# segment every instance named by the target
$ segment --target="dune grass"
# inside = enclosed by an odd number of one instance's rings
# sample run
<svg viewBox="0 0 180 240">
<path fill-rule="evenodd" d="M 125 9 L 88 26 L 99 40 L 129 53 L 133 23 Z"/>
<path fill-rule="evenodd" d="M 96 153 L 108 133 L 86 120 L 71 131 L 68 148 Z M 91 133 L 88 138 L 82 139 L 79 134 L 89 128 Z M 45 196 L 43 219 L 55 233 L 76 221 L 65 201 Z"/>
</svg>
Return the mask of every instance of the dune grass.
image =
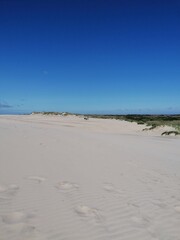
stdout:
<svg viewBox="0 0 180 240">
<path fill-rule="evenodd" d="M 93 118 L 110 119 L 123 120 L 131 122 L 135 122 L 140 125 L 145 125 L 146 128 L 142 129 L 145 131 L 148 130 L 152 130 L 160 126 L 170 126 L 174 128 L 177 132 L 179 135 L 180 133 L 180 114 L 174 115 L 144 115 L 138 114 L 118 115 L 113 115 L 109 114 L 105 115 L 91 114 L 74 114 L 77 116 L 84 116 L 84 119 L 88 121 L 89 117 Z M 64 115 L 62 116 L 72 115 L 72 113 L 67 112 L 61 113 L 63 112 L 34 112 L 34 114 L 53 115 Z"/>
<path fill-rule="evenodd" d="M 164 135 L 168 136 L 166 135 L 176 135 L 174 136 L 179 135 L 180 135 L 180 133 L 177 131 L 166 131 L 161 134 L 162 136 Z"/>
<path fill-rule="evenodd" d="M 54 112 L 48 111 L 50 112 L 34 112 L 31 114 L 39 114 L 46 115 L 50 115 L 54 116 L 61 115 L 65 116 L 72 115 L 71 113 L 67 112 Z"/>
<path fill-rule="evenodd" d="M 143 124 L 148 128 L 144 128 L 144 130 L 151 130 L 157 128 L 155 127 L 164 126 L 170 126 L 174 128 L 179 134 L 180 132 L 180 114 L 178 115 L 145 115 L 131 114 L 129 115 L 87 115 L 89 116 L 97 118 L 110 119 L 123 120 L 131 122 L 135 122 L 138 124 L 143 125 Z"/>
</svg>

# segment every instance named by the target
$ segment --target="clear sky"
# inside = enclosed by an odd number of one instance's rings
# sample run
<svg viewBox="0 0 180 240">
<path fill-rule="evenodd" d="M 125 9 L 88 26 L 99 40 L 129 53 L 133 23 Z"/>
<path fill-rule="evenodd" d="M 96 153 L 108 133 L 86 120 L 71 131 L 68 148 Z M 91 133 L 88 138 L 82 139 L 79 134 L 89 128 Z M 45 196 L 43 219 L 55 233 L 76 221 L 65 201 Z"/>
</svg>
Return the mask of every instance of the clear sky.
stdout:
<svg viewBox="0 0 180 240">
<path fill-rule="evenodd" d="M 180 113 L 180 0 L 174 0 L 41 0 L 0 0 L 0 113 L 16 112 L 49 111 L 90 112 L 99 113 Z"/>
</svg>

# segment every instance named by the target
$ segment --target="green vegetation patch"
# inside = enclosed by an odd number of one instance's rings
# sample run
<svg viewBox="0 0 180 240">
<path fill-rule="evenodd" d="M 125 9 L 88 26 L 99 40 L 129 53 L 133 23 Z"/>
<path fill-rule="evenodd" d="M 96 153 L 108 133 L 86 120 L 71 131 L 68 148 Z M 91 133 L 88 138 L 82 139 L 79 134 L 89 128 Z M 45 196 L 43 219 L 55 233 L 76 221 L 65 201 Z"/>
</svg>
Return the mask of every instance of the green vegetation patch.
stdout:
<svg viewBox="0 0 180 240">
<path fill-rule="evenodd" d="M 176 115 L 149 115 L 133 114 L 130 114 L 126 115 L 87 115 L 87 116 L 96 118 L 109 119 L 123 120 L 131 122 L 135 122 L 140 125 L 144 125 L 143 124 L 149 128 L 142 129 L 145 130 L 151 130 L 157 128 L 155 127 L 164 126 L 168 126 L 172 127 L 176 129 L 179 134 L 180 132 L 180 114 Z"/>
<path fill-rule="evenodd" d="M 135 122 L 140 125 L 144 125 L 148 127 L 143 129 L 144 131 L 147 130 L 151 130 L 157 128 L 155 127 L 164 126 L 169 126 L 174 128 L 179 135 L 180 133 L 180 114 L 174 115 L 151 115 L 145 114 L 147 115 L 137 114 L 119 115 L 105 114 L 107 115 L 89 114 L 74 114 L 77 116 L 84 116 L 84 119 L 88 121 L 89 117 L 93 118 L 108 119 L 123 120 L 131 122 Z M 62 116 L 72 115 L 72 113 L 64 112 L 34 112 L 36 113 L 46 115 L 64 115 Z M 174 133 L 169 133 L 172 134 L 176 134 Z"/>
</svg>

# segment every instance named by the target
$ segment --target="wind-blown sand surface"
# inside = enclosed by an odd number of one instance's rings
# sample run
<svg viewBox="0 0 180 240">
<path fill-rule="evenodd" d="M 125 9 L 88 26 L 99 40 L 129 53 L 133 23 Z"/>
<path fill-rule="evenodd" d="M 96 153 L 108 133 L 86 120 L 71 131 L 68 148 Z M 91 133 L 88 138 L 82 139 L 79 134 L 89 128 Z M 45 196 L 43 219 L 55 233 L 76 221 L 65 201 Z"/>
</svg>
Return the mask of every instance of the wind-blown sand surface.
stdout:
<svg viewBox="0 0 180 240">
<path fill-rule="evenodd" d="M 49 116 L 33 115 L 29 116 L 0 116 L 0 240 L 91 240 L 95 239 L 100 240 L 180 240 L 180 137 L 160 137 L 161 130 L 142 132 L 143 126 L 123 121 L 111 120 L 91 119 L 87 121 L 82 118 L 73 116 Z"/>
</svg>

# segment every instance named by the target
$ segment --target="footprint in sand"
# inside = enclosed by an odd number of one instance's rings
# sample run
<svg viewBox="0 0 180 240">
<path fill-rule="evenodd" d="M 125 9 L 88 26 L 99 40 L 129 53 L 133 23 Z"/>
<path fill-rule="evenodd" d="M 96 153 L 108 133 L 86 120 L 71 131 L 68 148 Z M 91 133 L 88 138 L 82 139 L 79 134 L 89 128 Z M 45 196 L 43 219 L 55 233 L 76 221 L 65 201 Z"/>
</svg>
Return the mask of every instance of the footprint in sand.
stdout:
<svg viewBox="0 0 180 240">
<path fill-rule="evenodd" d="M 180 206 L 175 206 L 174 208 L 176 212 L 180 213 Z"/>
<path fill-rule="evenodd" d="M 131 221 L 133 222 L 135 226 L 139 227 L 143 227 L 143 228 L 148 226 L 149 222 L 149 220 L 148 219 L 144 217 L 140 217 L 134 216 L 135 217 L 131 217 Z"/>
<path fill-rule="evenodd" d="M 46 179 L 46 178 L 38 176 L 31 176 L 27 178 L 30 180 L 32 180 L 36 182 L 41 183 L 45 181 Z"/>
<path fill-rule="evenodd" d="M 15 211 L 1 216 L 2 220 L 2 221 L 4 224 L 4 229 L 7 233 L 11 233 L 11 234 L 13 237 L 13 239 L 24 240 L 45 240 L 46 238 L 36 227 L 30 224 L 30 220 L 36 216 L 35 213 L 27 213 L 23 211 Z"/>
<path fill-rule="evenodd" d="M 16 192 L 19 188 L 20 187 L 14 184 L 12 184 L 8 186 L 2 185 L 0 185 L 0 195 L 1 193 L 10 192 Z"/>
<path fill-rule="evenodd" d="M 7 188 L 5 186 L 1 185 L 0 186 L 0 193 L 2 193 L 6 192 Z"/>
<path fill-rule="evenodd" d="M 112 183 L 104 183 L 104 186 L 103 187 L 105 191 L 112 192 L 117 192 L 117 190 Z"/>
<path fill-rule="evenodd" d="M 7 186 L 5 185 L 0 185 L 0 199 L 2 200 L 6 200 L 10 198 L 8 197 L 10 197 L 15 194 L 16 194 L 19 189 L 19 186 L 15 185 L 16 184 L 12 184 Z"/>
<path fill-rule="evenodd" d="M 12 184 L 10 185 L 9 185 L 7 190 L 8 194 L 14 195 L 15 194 L 16 194 L 19 189 L 19 186 L 15 185 L 16 184 Z"/>
<path fill-rule="evenodd" d="M 79 188 L 79 187 L 76 183 L 72 183 L 67 181 L 61 181 L 63 182 L 59 182 L 54 186 L 59 190 L 66 191 L 75 190 Z"/>
<path fill-rule="evenodd" d="M 15 224 L 11 224 L 6 226 L 5 229 L 8 234 L 10 233 L 13 238 L 13 239 L 20 240 L 45 240 L 45 238 L 41 236 L 40 232 L 37 230 L 35 226 L 32 226 L 28 224 L 22 223 L 19 223 Z M 5 239 L 4 237 L 3 239 Z"/>
<path fill-rule="evenodd" d="M 141 206 L 139 204 L 134 202 L 131 200 L 127 200 L 127 204 L 128 206 L 132 206 L 134 208 L 139 208 Z"/>
<path fill-rule="evenodd" d="M 8 188 L 6 186 L 2 185 L 0 185 L 0 200 L 8 200 L 7 191 Z"/>
<path fill-rule="evenodd" d="M 17 191 L 19 188 L 20 187 L 15 184 L 12 184 L 8 186 L 8 190 L 11 191 Z"/>
<path fill-rule="evenodd" d="M 164 201 L 158 200 L 154 200 L 153 199 L 152 204 L 161 208 L 165 208 L 168 206 L 164 203 L 162 202 Z"/>
<path fill-rule="evenodd" d="M 112 183 L 104 183 L 103 188 L 104 190 L 108 192 L 113 193 L 121 194 L 123 192 L 121 191 L 116 188 L 115 187 Z"/>
<path fill-rule="evenodd" d="M 75 212 L 81 217 L 89 218 L 93 219 L 97 221 L 102 221 L 102 216 L 100 214 L 98 209 L 89 207 L 84 205 L 80 205 L 75 208 Z"/>
<path fill-rule="evenodd" d="M 0 216 L 2 217 L 2 221 L 6 224 L 14 224 L 26 222 L 31 218 L 33 218 L 35 215 L 32 213 L 25 213 L 21 211 L 14 211 L 16 212 L 9 213 L 5 215 Z"/>
</svg>

